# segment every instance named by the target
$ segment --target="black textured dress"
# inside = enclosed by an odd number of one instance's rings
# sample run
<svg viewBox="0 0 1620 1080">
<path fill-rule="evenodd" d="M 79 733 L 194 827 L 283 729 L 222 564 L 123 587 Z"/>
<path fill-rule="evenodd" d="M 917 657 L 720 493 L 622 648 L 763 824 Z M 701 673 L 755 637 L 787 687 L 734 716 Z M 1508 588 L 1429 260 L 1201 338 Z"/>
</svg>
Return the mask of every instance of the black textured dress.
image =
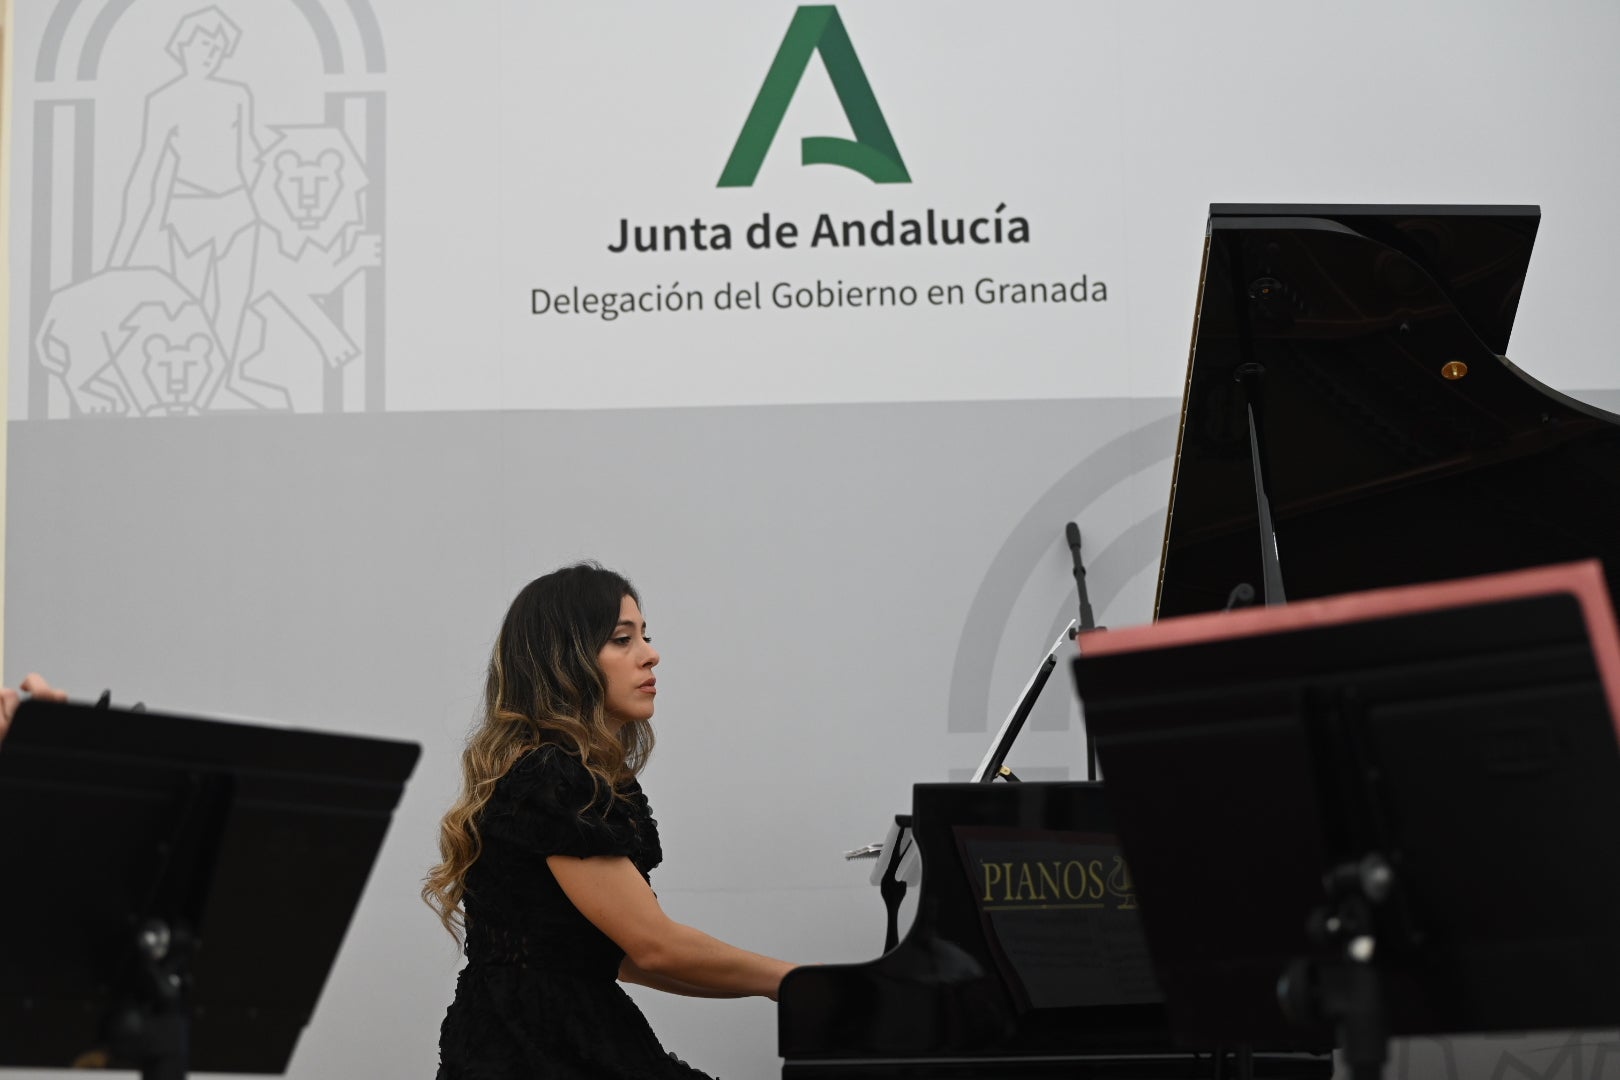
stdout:
<svg viewBox="0 0 1620 1080">
<path fill-rule="evenodd" d="M 627 855 L 645 878 L 662 858 L 656 823 L 637 782 L 621 790 L 628 799 L 593 798 L 593 779 L 579 759 L 554 745 L 526 753 L 499 782 L 478 820 L 483 850 L 468 872 L 465 898 L 467 962 L 441 1030 L 438 1080 L 711 1080 L 664 1051 L 639 1009 L 616 981 L 623 952 L 575 909 L 548 869 L 546 856 Z"/>
</svg>

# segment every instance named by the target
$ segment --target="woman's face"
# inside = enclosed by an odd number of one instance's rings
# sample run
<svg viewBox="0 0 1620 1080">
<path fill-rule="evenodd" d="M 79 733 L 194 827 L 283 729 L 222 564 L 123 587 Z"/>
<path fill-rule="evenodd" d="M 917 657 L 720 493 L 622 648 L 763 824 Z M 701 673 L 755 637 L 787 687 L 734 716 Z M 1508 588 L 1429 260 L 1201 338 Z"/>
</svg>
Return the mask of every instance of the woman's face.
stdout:
<svg viewBox="0 0 1620 1080">
<path fill-rule="evenodd" d="M 630 722 L 650 720 L 653 714 L 656 689 L 653 669 L 661 660 L 646 634 L 646 626 L 635 598 L 624 596 L 621 602 L 619 619 L 611 637 L 599 652 L 598 660 L 606 686 L 605 712 L 610 723 L 617 727 Z"/>
</svg>

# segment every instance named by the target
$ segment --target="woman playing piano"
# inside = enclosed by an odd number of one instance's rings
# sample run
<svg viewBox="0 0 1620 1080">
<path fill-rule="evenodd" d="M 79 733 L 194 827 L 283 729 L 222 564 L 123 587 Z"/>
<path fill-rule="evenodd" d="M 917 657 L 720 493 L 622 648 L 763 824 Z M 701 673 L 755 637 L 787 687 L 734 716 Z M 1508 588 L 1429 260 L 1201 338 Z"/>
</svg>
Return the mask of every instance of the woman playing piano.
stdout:
<svg viewBox="0 0 1620 1080">
<path fill-rule="evenodd" d="M 656 823 L 636 778 L 651 749 L 658 655 L 647 635 L 637 594 L 626 578 L 592 564 L 581 564 L 537 578 L 518 594 L 504 620 L 489 665 L 484 712 L 463 753 L 463 791 L 440 825 L 441 863 L 429 873 L 422 895 L 457 939 L 464 931 L 467 960 L 441 1031 L 439 1080 L 500 1080 L 504 1078 L 700 1078 L 704 1075 L 665 1053 L 644 1018 L 615 980 L 696 996 L 774 996 L 789 964 L 727 945 L 664 914 L 647 880 L 662 858 Z"/>
</svg>

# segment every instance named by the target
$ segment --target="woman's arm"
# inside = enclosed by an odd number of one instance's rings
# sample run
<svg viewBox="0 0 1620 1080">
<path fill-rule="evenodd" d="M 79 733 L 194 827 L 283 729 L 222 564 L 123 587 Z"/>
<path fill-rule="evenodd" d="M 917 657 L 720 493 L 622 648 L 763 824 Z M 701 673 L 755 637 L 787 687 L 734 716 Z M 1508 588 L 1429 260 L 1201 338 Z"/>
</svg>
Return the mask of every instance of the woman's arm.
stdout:
<svg viewBox="0 0 1620 1080">
<path fill-rule="evenodd" d="M 734 999 L 749 996 L 740 992 L 707 989 L 671 977 L 654 975 L 639 968 L 626 956 L 621 963 L 618 977 L 621 982 L 631 983 L 670 993 L 689 997 Z"/>
<path fill-rule="evenodd" d="M 670 980 L 702 992 L 765 996 L 775 1000 L 782 978 L 794 965 L 729 945 L 691 927 L 675 922 L 664 913 L 650 887 L 627 857 L 588 857 L 548 856 L 547 864 L 565 894 L 584 917 L 622 948 L 635 971 L 656 979 Z"/>
</svg>

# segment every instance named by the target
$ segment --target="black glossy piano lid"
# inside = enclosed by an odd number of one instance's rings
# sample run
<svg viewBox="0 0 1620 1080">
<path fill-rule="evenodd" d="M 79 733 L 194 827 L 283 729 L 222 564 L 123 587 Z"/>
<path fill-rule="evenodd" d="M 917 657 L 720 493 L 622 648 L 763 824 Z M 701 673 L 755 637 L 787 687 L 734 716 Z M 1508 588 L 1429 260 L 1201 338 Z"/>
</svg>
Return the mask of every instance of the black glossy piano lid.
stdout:
<svg viewBox="0 0 1620 1080">
<path fill-rule="evenodd" d="M 1158 617 L 1221 609 L 1238 583 L 1261 584 L 1256 503 L 1241 365 L 1260 364 L 1258 418 L 1284 584 L 1291 600 L 1594 557 L 1604 559 L 1612 593 L 1620 594 L 1620 418 L 1544 387 L 1505 358 L 1540 216 L 1537 207 L 1215 205 L 1211 210 L 1156 607 Z M 1451 363 L 1466 365 L 1465 376 L 1446 378 Z"/>
</svg>

